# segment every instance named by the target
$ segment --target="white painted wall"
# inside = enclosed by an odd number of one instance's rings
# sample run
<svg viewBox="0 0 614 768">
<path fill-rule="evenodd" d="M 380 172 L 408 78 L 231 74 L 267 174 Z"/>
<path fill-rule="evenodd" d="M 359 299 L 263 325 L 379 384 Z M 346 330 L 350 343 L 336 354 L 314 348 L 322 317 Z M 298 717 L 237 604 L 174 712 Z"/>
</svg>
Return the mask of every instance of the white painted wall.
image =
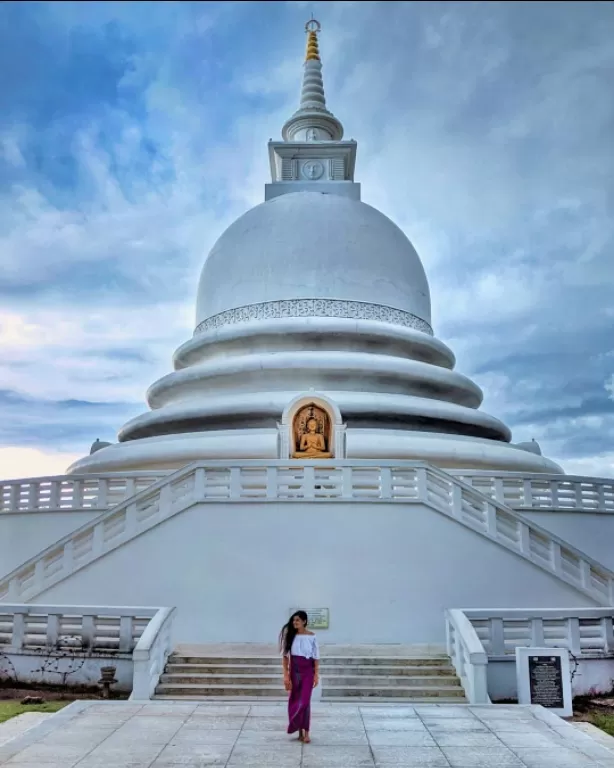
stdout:
<svg viewBox="0 0 614 768">
<path fill-rule="evenodd" d="M 593 513 L 584 511 L 572 512 L 553 511 L 539 511 L 521 512 L 525 517 L 569 542 L 574 546 L 610 569 L 614 571 L 614 513 Z"/>
<path fill-rule="evenodd" d="M 111 690 L 128 692 L 132 690 L 133 680 L 133 662 L 131 654 L 112 654 L 101 656 L 92 656 L 85 659 L 80 655 L 55 659 L 50 663 L 50 654 L 43 651 L 39 653 L 34 651 L 12 652 L 4 649 L 0 661 L 0 680 L 14 680 L 16 675 L 18 681 L 36 684 L 41 683 L 60 685 L 65 678 L 65 684 L 69 687 L 84 686 L 97 686 L 101 676 L 101 666 L 115 666 L 117 683 L 113 685 Z M 62 673 L 69 673 L 64 679 Z"/>
<path fill-rule="evenodd" d="M 83 511 L 45 512 L 0 513 L 0 577 L 5 575 L 61 538 L 99 515 L 100 511 Z"/>
<path fill-rule="evenodd" d="M 573 696 L 585 695 L 591 693 L 609 693 L 614 685 L 614 658 L 579 659 L 578 666 L 572 679 L 572 692 Z M 516 666 L 514 656 L 509 659 L 501 660 L 490 660 L 487 667 L 488 685 L 488 690 L 490 697 L 493 702 L 509 699 L 517 699 Z M 570 659 L 571 669 L 574 670 L 574 661 Z"/>
<path fill-rule="evenodd" d="M 593 606 L 592 600 L 509 551 L 451 519 L 420 505 L 370 503 L 253 503 L 201 504 L 163 523 L 37 597 L 40 603 L 176 605 L 178 609 L 173 637 L 176 642 L 273 642 L 291 607 L 330 608 L 330 630 L 320 632 L 322 643 L 444 643 L 444 608 L 456 605 L 464 608 L 563 607 Z"/>
</svg>

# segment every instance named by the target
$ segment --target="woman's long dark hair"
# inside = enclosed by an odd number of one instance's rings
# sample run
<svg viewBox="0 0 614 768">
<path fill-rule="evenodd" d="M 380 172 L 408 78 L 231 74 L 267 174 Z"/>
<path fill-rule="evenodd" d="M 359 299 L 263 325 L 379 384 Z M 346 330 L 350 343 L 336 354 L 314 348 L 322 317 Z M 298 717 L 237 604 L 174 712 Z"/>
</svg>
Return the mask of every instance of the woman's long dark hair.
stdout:
<svg viewBox="0 0 614 768">
<path fill-rule="evenodd" d="M 297 633 L 297 631 L 293 624 L 295 616 L 302 620 L 306 625 L 308 621 L 308 617 L 306 612 L 302 610 L 298 610 L 291 616 L 289 620 L 282 628 L 279 635 L 279 648 L 285 655 L 290 653 L 293 641 Z"/>
</svg>

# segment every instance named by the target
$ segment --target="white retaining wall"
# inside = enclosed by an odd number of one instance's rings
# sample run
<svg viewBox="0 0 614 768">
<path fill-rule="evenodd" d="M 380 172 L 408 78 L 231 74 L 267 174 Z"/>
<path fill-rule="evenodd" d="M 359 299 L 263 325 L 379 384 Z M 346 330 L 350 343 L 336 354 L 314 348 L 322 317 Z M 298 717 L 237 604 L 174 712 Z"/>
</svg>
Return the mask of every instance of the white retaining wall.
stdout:
<svg viewBox="0 0 614 768">
<path fill-rule="evenodd" d="M 86 686 L 98 687 L 98 683 L 101 677 L 101 666 L 116 666 L 115 678 L 118 682 L 112 686 L 111 691 L 131 692 L 133 685 L 133 660 L 131 654 L 114 654 L 107 656 L 94 654 L 90 655 L 76 654 L 66 657 L 55 658 L 52 653 L 43 651 L 39 652 L 33 650 L 21 652 L 0 652 L 0 680 L 13 680 L 15 672 L 19 681 L 35 684 L 42 683 L 56 685 L 64 684 L 69 687 Z"/>
<path fill-rule="evenodd" d="M 614 687 L 614 658 L 600 658 L 590 659 L 578 659 L 578 665 L 572 680 L 572 692 L 573 696 L 601 693 L 609 693 Z M 490 697 L 493 702 L 509 699 L 517 699 L 516 665 L 514 658 L 502 660 L 489 660 L 487 667 L 488 689 Z M 571 669 L 574 670 L 575 662 L 570 658 Z"/>
<path fill-rule="evenodd" d="M 165 521 L 43 592 L 35 599 L 46 602 L 116 604 L 166 604 L 178 607 L 172 639 L 185 642 L 273 642 L 292 608 L 330 608 L 330 629 L 320 632 L 322 642 L 351 643 L 443 643 L 445 639 L 444 611 L 448 606 L 482 607 L 492 605 L 508 608 L 525 606 L 529 597 L 533 607 L 571 607 L 596 605 L 591 598 L 466 526 L 419 503 L 333 503 L 322 500 L 317 502 L 212 502 L 198 504 Z"/>
</svg>

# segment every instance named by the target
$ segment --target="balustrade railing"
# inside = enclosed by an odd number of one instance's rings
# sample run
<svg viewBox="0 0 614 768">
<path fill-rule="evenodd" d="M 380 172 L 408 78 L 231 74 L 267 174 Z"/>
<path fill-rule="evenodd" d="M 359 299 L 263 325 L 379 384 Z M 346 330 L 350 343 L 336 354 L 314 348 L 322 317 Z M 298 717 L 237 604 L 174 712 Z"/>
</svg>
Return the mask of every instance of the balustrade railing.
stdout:
<svg viewBox="0 0 614 768">
<path fill-rule="evenodd" d="M 194 504 L 212 502 L 264 502 L 271 501 L 298 502 L 313 501 L 367 503 L 425 503 L 503 546 L 593 598 L 601 605 L 614 604 L 614 573 L 524 517 L 466 484 L 461 479 L 427 464 L 382 462 L 375 466 L 371 461 L 339 461 L 327 466 L 316 461 L 300 464 L 262 461 L 241 463 L 199 462 L 164 477 L 63 538 L 0 580 L 0 600 L 28 600 L 137 535 Z"/>
<path fill-rule="evenodd" d="M 614 636 L 613 625 L 614 607 L 601 608 L 569 609 L 521 609 L 495 610 L 469 609 L 462 611 L 474 629 L 489 658 L 513 658 L 517 647 L 547 647 L 566 648 L 578 657 L 614 656 Z"/>
<path fill-rule="evenodd" d="M 470 704 L 491 704 L 488 693 L 487 674 L 488 657 L 477 635 L 475 630 L 466 616 L 461 610 L 451 609 L 445 612 L 447 652 L 464 689 Z"/>
<path fill-rule="evenodd" d="M 141 472 L 109 475 L 71 475 L 10 480 L 0 482 L 0 514 L 5 513 L 85 510 L 102 511 L 115 505 L 146 488 L 166 473 L 158 472 Z"/>
<path fill-rule="evenodd" d="M 69 652 L 77 657 L 112 659 L 132 659 L 132 699 L 151 699 L 172 649 L 172 631 L 175 608 L 130 607 L 114 606 L 79 606 L 0 603 L 0 653 L 13 662 L 20 656 L 45 654 L 52 658 L 63 659 Z"/>
<path fill-rule="evenodd" d="M 132 654 L 145 630 L 160 609 L 152 608 L 85 606 L 64 606 L 0 603 L 0 649 L 8 653 L 34 651 L 46 649 L 69 649 L 95 652 L 100 651 Z"/>
<path fill-rule="evenodd" d="M 133 653 L 133 689 L 130 699 L 152 699 L 159 680 L 164 671 L 167 660 L 172 651 L 172 628 L 176 608 L 160 608 L 141 636 Z"/>
<path fill-rule="evenodd" d="M 104 510 L 139 492 L 170 472 L 131 472 L 122 474 L 43 477 L 0 482 L 0 512 L 91 510 Z M 576 476 L 510 473 L 494 474 L 488 471 L 447 470 L 452 474 L 479 491 L 514 509 L 556 510 L 614 512 L 614 480 Z M 308 486 L 313 490 L 313 499 L 348 496 L 347 479 L 337 461 L 333 468 L 285 466 L 285 475 L 277 466 L 278 498 L 283 497 L 284 491 L 289 499 Z M 271 498 L 267 469 L 271 462 L 254 462 L 248 464 L 220 466 L 215 477 L 212 469 L 209 481 L 211 496 L 217 491 L 221 498 L 236 498 L 238 491 L 244 497 L 250 496 Z M 388 480 L 387 467 L 366 462 L 353 461 L 351 498 L 377 497 L 381 487 Z M 399 498 L 403 492 L 403 467 L 396 467 L 394 478 L 397 484 L 393 490 Z M 314 480 L 319 482 L 310 483 L 310 472 Z M 287 488 L 281 485 L 287 479 Z"/>
<path fill-rule="evenodd" d="M 614 512 L 614 480 L 578 476 L 511 473 L 494 474 L 488 471 L 450 470 L 450 473 L 458 477 L 479 491 L 514 509 L 523 510 L 559 510 L 597 512 Z"/>
</svg>

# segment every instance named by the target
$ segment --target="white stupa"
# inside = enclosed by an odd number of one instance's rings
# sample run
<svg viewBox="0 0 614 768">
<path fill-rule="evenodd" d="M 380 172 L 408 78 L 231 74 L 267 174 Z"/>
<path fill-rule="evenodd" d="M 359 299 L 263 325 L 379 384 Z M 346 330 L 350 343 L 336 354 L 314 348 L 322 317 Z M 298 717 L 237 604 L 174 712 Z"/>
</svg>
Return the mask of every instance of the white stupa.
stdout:
<svg viewBox="0 0 614 768">
<path fill-rule="evenodd" d="M 454 353 L 433 335 L 428 281 L 421 260 L 405 234 L 383 214 L 360 200 L 360 185 L 354 181 L 357 142 L 343 140 L 343 125 L 326 107 L 316 25 L 310 21 L 300 107 L 282 128 L 282 140 L 268 143 L 272 182 L 265 187 L 265 202 L 246 212 L 221 235 L 206 259 L 198 289 L 195 330 L 192 338 L 175 351 L 173 372 L 152 384 L 146 396 L 150 410 L 121 427 L 118 443 L 100 448 L 71 466 L 68 472 L 93 473 L 153 469 L 175 469 L 198 459 L 289 459 L 300 446 L 293 442 L 292 420 L 299 409 L 309 403 L 327 413 L 331 424 L 325 452 L 335 458 L 424 460 L 445 468 L 490 469 L 532 472 L 562 472 L 532 444 L 510 445 L 511 431 L 499 420 L 479 410 L 483 395 L 478 385 L 454 370 Z"/>
<path fill-rule="evenodd" d="M 272 182 L 265 187 L 265 202 L 244 214 L 221 235 L 205 262 L 199 287 L 194 335 L 175 352 L 175 370 L 149 388 L 150 411 L 122 427 L 117 445 L 95 441 L 90 455 L 72 466 L 67 476 L 0 481 L 0 602 L 34 611 L 12 636 L 39 638 L 38 605 L 73 616 L 103 611 L 97 638 L 132 638 L 133 627 L 120 611 L 142 612 L 141 606 L 176 608 L 176 618 L 147 629 L 150 650 L 139 659 L 151 695 L 173 647 L 202 644 L 270 644 L 292 611 L 301 606 L 317 619 L 324 643 L 339 646 L 410 645 L 449 653 L 470 699 L 490 685 L 500 697 L 509 698 L 515 645 L 569 647 L 577 657 L 601 653 L 609 660 L 614 644 L 611 619 L 614 602 L 614 485 L 611 480 L 566 475 L 531 442 L 513 446 L 506 425 L 479 410 L 483 394 L 475 384 L 454 370 L 454 355 L 432 332 L 428 283 L 418 255 L 402 231 L 378 211 L 360 201 L 360 185 L 354 182 L 356 142 L 343 140 L 342 124 L 326 109 L 317 42 L 317 22 L 310 22 L 301 105 L 283 127 L 282 141 L 269 143 Z M 585 693 L 598 680 L 611 684 L 610 668 L 602 665 L 599 679 L 585 669 L 577 675 Z M 93 618 L 84 615 L 82 632 L 93 632 Z M 206 678 L 206 695 L 221 691 Z M 236 674 L 224 691 L 236 695 Z"/>
</svg>

